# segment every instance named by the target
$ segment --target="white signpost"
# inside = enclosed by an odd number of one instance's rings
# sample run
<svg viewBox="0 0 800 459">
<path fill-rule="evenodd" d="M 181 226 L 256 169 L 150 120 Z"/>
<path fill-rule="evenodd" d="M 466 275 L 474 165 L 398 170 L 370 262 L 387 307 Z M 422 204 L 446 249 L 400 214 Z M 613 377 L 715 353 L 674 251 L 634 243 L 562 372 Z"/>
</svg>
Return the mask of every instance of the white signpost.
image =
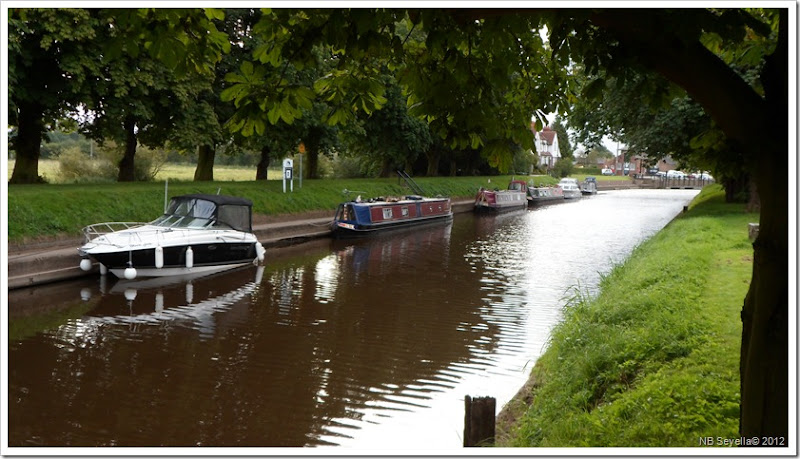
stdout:
<svg viewBox="0 0 800 459">
<path fill-rule="evenodd" d="M 286 193 L 286 185 L 287 179 L 290 183 L 290 191 L 293 192 L 293 160 L 288 158 L 283 160 L 283 192 Z"/>
</svg>

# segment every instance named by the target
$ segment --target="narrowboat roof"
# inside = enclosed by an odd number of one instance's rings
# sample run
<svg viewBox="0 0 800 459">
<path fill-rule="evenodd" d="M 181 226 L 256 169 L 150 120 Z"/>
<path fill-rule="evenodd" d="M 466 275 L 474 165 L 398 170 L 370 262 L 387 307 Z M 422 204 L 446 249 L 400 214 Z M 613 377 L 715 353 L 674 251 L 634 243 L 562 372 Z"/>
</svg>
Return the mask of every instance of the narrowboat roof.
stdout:
<svg viewBox="0 0 800 459">
<path fill-rule="evenodd" d="M 449 197 L 425 197 L 414 195 L 409 196 L 405 196 L 394 199 L 386 199 L 382 197 L 358 201 L 354 200 L 348 201 L 342 204 L 370 206 L 381 206 L 401 204 L 406 204 L 411 202 L 428 201 L 442 201 L 449 200 Z"/>
</svg>

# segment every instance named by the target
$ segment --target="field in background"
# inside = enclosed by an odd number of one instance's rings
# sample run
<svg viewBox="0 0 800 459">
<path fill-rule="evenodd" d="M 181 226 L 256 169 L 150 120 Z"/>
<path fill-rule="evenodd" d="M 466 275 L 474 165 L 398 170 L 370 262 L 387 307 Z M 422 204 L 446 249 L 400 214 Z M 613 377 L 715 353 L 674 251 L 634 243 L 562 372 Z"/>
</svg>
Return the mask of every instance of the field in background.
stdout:
<svg viewBox="0 0 800 459">
<path fill-rule="evenodd" d="M 214 167 L 214 177 L 215 181 L 250 181 L 255 180 L 256 167 L 228 166 L 222 166 L 218 165 Z M 185 181 L 192 181 L 194 176 L 196 166 L 189 164 L 174 164 L 168 163 L 161 167 L 155 178 L 158 181 L 170 180 Z M 39 161 L 39 174 L 49 183 L 57 184 L 64 183 L 59 176 L 59 163 L 57 160 L 48 159 Z M 268 180 L 280 180 L 282 176 L 280 169 L 268 170 Z M 8 179 L 10 179 L 14 168 L 15 161 L 9 159 L 8 164 Z"/>
</svg>

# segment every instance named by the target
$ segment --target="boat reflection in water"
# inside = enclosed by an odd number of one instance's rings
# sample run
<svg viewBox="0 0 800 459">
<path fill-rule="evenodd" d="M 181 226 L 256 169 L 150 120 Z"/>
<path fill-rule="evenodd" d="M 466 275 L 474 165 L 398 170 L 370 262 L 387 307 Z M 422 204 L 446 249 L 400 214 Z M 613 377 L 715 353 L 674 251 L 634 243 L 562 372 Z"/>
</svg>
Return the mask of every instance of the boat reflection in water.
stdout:
<svg viewBox="0 0 800 459">
<path fill-rule="evenodd" d="M 86 330 L 101 324 L 156 324 L 164 322 L 192 322 L 200 332 L 201 337 L 208 337 L 214 334 L 216 313 L 228 310 L 230 306 L 256 291 L 263 278 L 264 266 L 240 269 L 220 274 L 197 273 L 186 275 L 138 280 L 118 280 L 109 290 L 107 277 L 101 275 L 97 291 L 93 292 L 90 288 L 81 288 L 81 298 L 86 301 L 91 301 L 93 294 L 99 294 L 100 298 L 91 312 L 80 320 L 82 326 L 76 329 Z M 196 293 L 195 283 L 201 286 Z M 217 284 L 217 288 L 210 287 Z"/>
</svg>

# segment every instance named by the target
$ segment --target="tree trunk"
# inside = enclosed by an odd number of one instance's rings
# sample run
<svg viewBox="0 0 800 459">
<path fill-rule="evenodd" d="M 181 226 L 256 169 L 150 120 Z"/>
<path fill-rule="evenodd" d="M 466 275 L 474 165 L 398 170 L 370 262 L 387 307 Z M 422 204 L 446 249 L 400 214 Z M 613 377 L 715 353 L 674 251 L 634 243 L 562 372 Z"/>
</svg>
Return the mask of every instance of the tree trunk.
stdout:
<svg viewBox="0 0 800 459">
<path fill-rule="evenodd" d="M 788 310 L 789 306 L 788 223 L 788 178 L 779 161 L 764 161 L 760 165 L 756 183 L 759 191 L 761 206 L 758 238 L 753 244 L 754 256 L 752 280 L 741 314 L 742 326 L 742 336 L 740 370 L 741 386 L 741 405 L 740 434 L 745 437 L 768 436 L 782 436 L 788 440 Z"/>
<path fill-rule="evenodd" d="M 261 150 L 260 160 L 257 166 L 256 176 L 256 180 L 268 180 L 268 170 L 270 163 L 270 150 L 268 146 L 264 146 Z"/>
<path fill-rule="evenodd" d="M 755 180 L 749 180 L 749 190 L 747 206 L 746 208 L 747 212 L 760 212 L 760 198 Z"/>
<path fill-rule="evenodd" d="M 304 167 L 303 173 L 305 178 L 314 179 L 318 178 L 318 171 L 319 147 L 316 143 L 312 142 L 305 142 L 306 147 L 306 151 L 307 163 Z"/>
<path fill-rule="evenodd" d="M 440 154 L 432 149 L 426 152 L 426 157 L 428 161 L 426 176 L 432 177 L 438 175 L 438 169 L 440 158 Z"/>
<path fill-rule="evenodd" d="M 200 145 L 198 152 L 198 162 L 194 176 L 194 181 L 213 181 L 213 170 L 215 158 L 215 150 L 213 146 L 209 145 Z"/>
<path fill-rule="evenodd" d="M 381 172 L 380 170 L 379 177 L 382 178 L 386 178 L 390 177 L 394 169 L 392 166 L 393 161 L 389 158 L 383 158 L 382 161 Z"/>
<path fill-rule="evenodd" d="M 14 142 L 16 157 L 14 169 L 9 183 L 16 184 L 28 184 L 39 183 L 41 180 L 38 174 L 38 162 L 40 155 L 42 133 L 44 132 L 43 113 L 43 107 L 36 103 L 20 103 L 19 107 L 17 136 Z"/>
<path fill-rule="evenodd" d="M 131 182 L 135 181 L 135 169 L 134 160 L 137 144 L 137 137 L 135 131 L 135 121 L 130 116 L 124 120 L 124 126 L 126 137 L 124 157 L 119 161 L 119 169 L 118 182 Z"/>
<path fill-rule="evenodd" d="M 788 129 L 789 107 L 788 28 L 788 9 L 779 9 L 780 18 L 778 44 L 773 54 L 767 57 L 762 76 L 766 106 L 766 110 L 760 114 L 764 128 L 764 138 L 770 140 L 763 155 L 755 161 L 755 182 L 760 204 L 759 235 L 753 244 L 754 250 L 753 275 L 741 314 L 743 327 L 740 368 L 741 386 L 741 403 L 740 434 L 746 438 L 768 436 L 785 438 L 787 447 L 789 439 L 788 323 L 789 305 L 788 223 L 789 201 L 788 170 L 784 161 L 789 150 Z"/>
<path fill-rule="evenodd" d="M 749 188 L 748 184 L 751 180 L 750 179 L 749 174 L 741 174 L 733 178 L 727 177 L 723 179 L 722 183 L 725 193 L 725 201 L 728 203 L 741 202 L 745 202 L 747 198 L 745 196 Z"/>
</svg>

